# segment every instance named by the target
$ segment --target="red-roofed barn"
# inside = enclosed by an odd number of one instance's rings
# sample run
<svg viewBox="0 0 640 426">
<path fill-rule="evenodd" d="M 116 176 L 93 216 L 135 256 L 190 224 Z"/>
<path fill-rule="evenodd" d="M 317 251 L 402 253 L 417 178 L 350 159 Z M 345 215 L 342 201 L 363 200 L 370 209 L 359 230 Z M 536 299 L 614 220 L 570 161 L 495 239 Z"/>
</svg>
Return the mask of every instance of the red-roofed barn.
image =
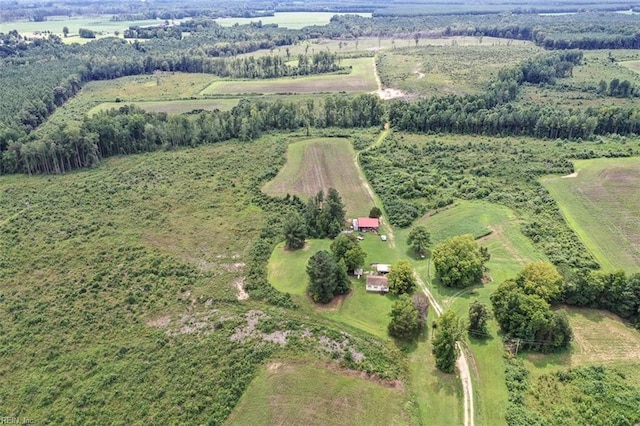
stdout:
<svg viewBox="0 0 640 426">
<path fill-rule="evenodd" d="M 379 227 L 379 218 L 374 218 L 362 217 L 354 220 L 354 231 L 377 231 Z"/>
</svg>

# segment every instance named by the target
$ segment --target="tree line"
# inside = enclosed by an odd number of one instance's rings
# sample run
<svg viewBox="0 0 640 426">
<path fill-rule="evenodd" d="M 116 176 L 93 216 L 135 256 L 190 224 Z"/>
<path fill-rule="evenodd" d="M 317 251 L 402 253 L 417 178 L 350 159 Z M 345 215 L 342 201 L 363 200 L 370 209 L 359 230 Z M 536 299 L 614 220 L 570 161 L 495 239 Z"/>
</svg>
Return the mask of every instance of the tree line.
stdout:
<svg viewBox="0 0 640 426">
<path fill-rule="evenodd" d="M 50 134 L 26 141 L 12 139 L 20 134 L 16 132 L 0 133 L 0 174 L 21 173 L 37 174 L 42 173 L 59 173 L 94 165 L 105 157 L 219 142 L 237 138 L 243 141 L 252 141 L 265 132 L 276 130 L 294 130 L 310 126 L 321 127 L 344 127 L 348 128 L 381 126 L 383 117 L 382 101 L 374 95 L 367 94 L 349 98 L 337 95 L 330 96 L 323 100 L 306 102 L 302 108 L 295 102 L 242 101 L 230 111 L 211 111 L 190 115 L 168 115 L 164 113 L 147 113 L 133 106 L 124 106 L 117 110 L 101 112 L 87 118 L 79 125 L 65 125 Z M 334 233 L 326 228 L 322 232 Z"/>
</svg>

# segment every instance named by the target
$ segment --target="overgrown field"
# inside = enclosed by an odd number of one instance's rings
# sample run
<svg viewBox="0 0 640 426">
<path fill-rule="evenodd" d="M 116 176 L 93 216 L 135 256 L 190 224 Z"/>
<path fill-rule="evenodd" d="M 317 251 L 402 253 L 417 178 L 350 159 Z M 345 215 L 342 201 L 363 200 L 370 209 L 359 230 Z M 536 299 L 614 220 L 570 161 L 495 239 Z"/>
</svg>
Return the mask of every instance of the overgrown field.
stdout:
<svg viewBox="0 0 640 426">
<path fill-rule="evenodd" d="M 254 203 L 262 179 L 283 163 L 285 142 L 273 136 L 251 144 L 229 143 L 198 148 L 110 159 L 97 169 L 56 176 L 13 176 L 0 178 L 0 252 L 0 331 L 1 376 L 4 384 L 0 390 L 0 410 L 4 415 L 28 417 L 44 423 L 109 423 L 126 413 L 134 419 L 156 423 L 222 423 L 260 366 L 269 356 L 312 353 L 329 362 L 331 342 L 341 341 L 342 350 L 365 355 L 361 362 L 342 360 L 343 353 L 338 350 L 336 362 L 394 380 L 404 374 L 395 349 L 372 342 L 369 334 L 343 334 L 325 320 L 267 306 L 256 301 L 241 302 L 247 256 L 271 214 Z"/>
<path fill-rule="evenodd" d="M 267 194 L 277 196 L 298 195 L 304 198 L 315 195 L 321 190 L 326 191 L 332 187 L 338 190 L 342 197 L 347 209 L 347 214 L 352 216 L 366 216 L 374 205 L 373 196 L 367 190 L 355 164 L 355 153 L 350 141 L 342 138 L 313 138 L 290 144 L 287 151 L 287 162 L 276 177 L 265 185 L 263 189 Z M 374 138 L 373 134 L 368 137 Z"/>
<path fill-rule="evenodd" d="M 617 79 L 621 82 L 627 80 L 640 94 L 640 76 L 634 69 L 634 64 L 640 56 L 636 50 L 595 50 L 584 52 L 584 59 L 581 65 L 574 67 L 572 75 L 553 86 L 538 87 L 533 85 L 524 87 L 520 98 L 516 103 L 522 105 L 527 105 L 533 103 L 543 104 L 562 109 L 585 109 L 591 107 L 614 106 L 633 107 L 637 101 L 634 96 L 611 96 L 608 92 L 608 87 L 612 80 Z M 599 85 L 602 80 L 607 84 L 607 89 L 603 92 Z"/>
<path fill-rule="evenodd" d="M 271 94 L 304 93 L 343 92 L 370 92 L 377 89 L 373 59 L 369 58 L 343 59 L 340 65 L 351 68 L 350 72 L 346 74 L 339 73 L 335 74 L 255 80 L 216 80 L 199 93 L 205 96 L 239 94 Z"/>
<path fill-rule="evenodd" d="M 567 221 L 604 268 L 608 270 L 622 269 L 628 272 L 640 271 L 640 200 L 637 196 L 640 192 L 640 158 L 629 158 L 583 160 L 575 162 L 576 174 L 566 177 L 545 178 L 541 180 L 559 205 Z"/>
<path fill-rule="evenodd" d="M 490 80 L 495 78 L 499 70 L 511 67 L 542 51 L 531 42 L 484 39 L 475 45 L 464 45 L 460 38 L 445 39 L 449 45 L 435 47 L 425 46 L 434 40 L 418 40 L 418 47 L 397 49 L 380 53 L 377 59 L 378 69 L 381 81 L 385 87 L 396 88 L 408 93 L 424 96 L 451 94 L 458 95 L 483 92 Z M 414 41 L 410 40 L 413 46 Z"/>
</svg>

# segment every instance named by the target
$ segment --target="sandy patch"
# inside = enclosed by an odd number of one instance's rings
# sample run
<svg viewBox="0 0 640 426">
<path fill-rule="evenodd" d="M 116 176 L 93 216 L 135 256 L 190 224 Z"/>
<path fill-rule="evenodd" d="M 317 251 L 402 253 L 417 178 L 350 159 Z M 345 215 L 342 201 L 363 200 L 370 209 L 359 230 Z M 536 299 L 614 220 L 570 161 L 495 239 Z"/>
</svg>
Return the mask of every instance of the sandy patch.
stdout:
<svg viewBox="0 0 640 426">
<path fill-rule="evenodd" d="M 570 174 L 563 176 L 561 177 L 564 178 L 574 178 L 578 177 L 578 171 L 577 171 L 575 172 L 574 172 Z"/>
<path fill-rule="evenodd" d="M 244 283 L 245 277 L 239 277 L 234 280 L 234 285 L 237 290 L 237 299 L 241 301 L 249 299 L 249 294 L 245 291 L 244 287 Z"/>
</svg>

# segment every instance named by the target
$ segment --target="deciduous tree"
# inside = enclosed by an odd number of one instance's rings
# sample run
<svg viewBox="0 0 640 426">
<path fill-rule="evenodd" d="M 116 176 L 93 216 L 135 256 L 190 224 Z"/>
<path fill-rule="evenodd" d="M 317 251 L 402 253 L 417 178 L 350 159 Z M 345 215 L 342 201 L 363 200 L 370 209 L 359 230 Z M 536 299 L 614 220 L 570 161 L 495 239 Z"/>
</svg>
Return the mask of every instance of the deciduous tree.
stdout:
<svg viewBox="0 0 640 426">
<path fill-rule="evenodd" d="M 459 352 L 456 342 L 461 338 L 464 332 L 464 325 L 462 320 L 451 310 L 444 312 L 437 320 L 433 340 L 433 352 L 435 356 L 436 366 L 442 371 L 446 373 L 453 373 L 455 365 Z"/>
<path fill-rule="evenodd" d="M 487 323 L 490 317 L 489 310 L 485 304 L 480 303 L 476 300 L 470 304 L 469 309 L 468 318 L 469 316 L 468 332 L 472 335 L 476 337 L 484 337 L 488 334 L 488 330 Z"/>
<path fill-rule="evenodd" d="M 362 248 L 357 242 L 356 238 L 352 235 L 341 234 L 331 243 L 331 251 L 337 261 L 344 261 L 347 271 L 353 271 L 363 265 L 366 255 L 365 251 Z"/>
<path fill-rule="evenodd" d="M 401 339 L 408 340 L 416 336 L 419 330 L 419 314 L 411 298 L 407 295 L 403 295 L 393 304 L 391 312 L 391 320 L 388 326 L 389 335 Z"/>
<path fill-rule="evenodd" d="M 431 239 L 430 234 L 424 226 L 419 225 L 412 228 L 408 236 L 407 242 L 411 247 L 419 256 L 424 257 L 431 243 Z"/>
<path fill-rule="evenodd" d="M 388 284 L 391 293 L 399 295 L 412 293 L 417 285 L 411 264 L 405 260 L 401 260 L 392 265 L 388 277 Z"/>
<path fill-rule="evenodd" d="M 436 246 L 433 251 L 432 256 L 437 275 L 441 283 L 448 287 L 466 287 L 479 283 L 483 275 L 486 256 L 482 252 L 480 247 L 470 234 L 453 237 Z"/>
</svg>

